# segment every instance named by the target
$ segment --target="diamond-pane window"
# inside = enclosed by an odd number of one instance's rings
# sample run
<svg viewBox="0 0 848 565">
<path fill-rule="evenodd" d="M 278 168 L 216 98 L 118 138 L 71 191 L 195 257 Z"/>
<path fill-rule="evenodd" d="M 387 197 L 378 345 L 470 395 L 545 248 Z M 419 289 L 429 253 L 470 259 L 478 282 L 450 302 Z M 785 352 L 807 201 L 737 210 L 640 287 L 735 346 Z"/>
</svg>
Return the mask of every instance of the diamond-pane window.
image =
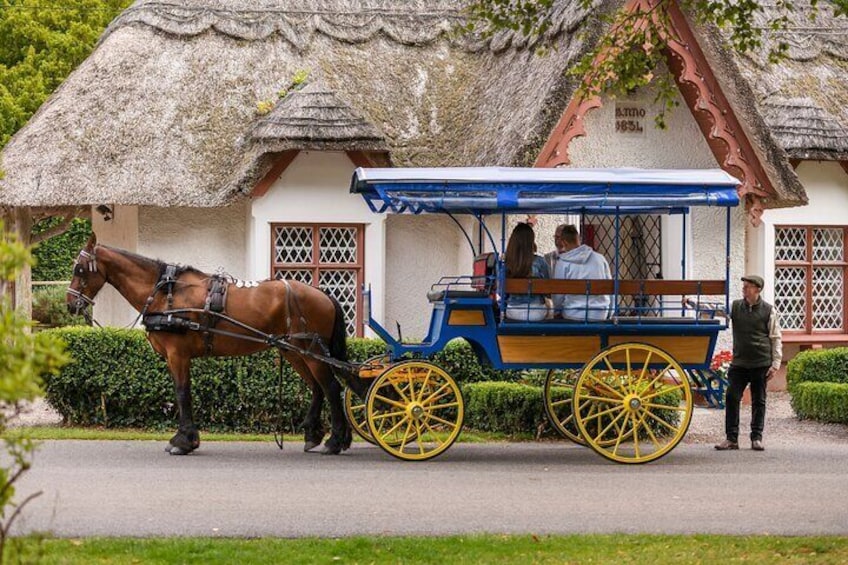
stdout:
<svg viewBox="0 0 848 565">
<path fill-rule="evenodd" d="M 806 276 L 804 268 L 793 268 L 777 267 L 775 271 L 775 308 L 779 314 L 781 327 L 786 330 L 804 330 L 806 322 Z"/>
<path fill-rule="evenodd" d="M 290 226 L 274 227 L 275 236 L 274 240 L 275 258 L 275 263 L 290 264 L 312 263 L 312 252 L 313 244 L 312 231 L 309 227 Z"/>
<path fill-rule="evenodd" d="M 338 300 L 345 314 L 347 325 L 347 331 L 349 335 L 356 335 L 356 317 L 358 288 L 356 271 L 352 270 L 332 270 L 328 269 L 321 271 L 319 279 L 319 286 L 323 289 L 327 291 Z"/>
<path fill-rule="evenodd" d="M 843 326 L 843 269 L 838 267 L 822 267 L 813 269 L 813 330 L 841 330 Z"/>
<path fill-rule="evenodd" d="M 806 237 L 806 228 L 776 228 L 775 233 L 775 261 L 805 261 L 807 256 Z"/>
<path fill-rule="evenodd" d="M 619 279 L 649 279 L 660 278 L 662 271 L 661 220 L 660 216 L 644 215 L 626 215 L 620 217 L 620 236 L 618 244 L 619 256 Z M 615 217 L 607 215 L 585 215 L 582 231 L 584 242 L 606 258 L 614 270 L 616 252 L 615 227 Z M 630 314 L 629 309 L 634 309 L 632 313 L 650 314 L 650 309 L 660 307 L 660 299 L 656 296 L 620 296 L 618 306 L 620 315 Z"/>
<path fill-rule="evenodd" d="M 846 323 L 845 282 L 848 277 L 848 265 L 846 261 L 846 226 L 775 226 L 775 303 L 783 329 L 811 334 L 815 332 L 848 333 Z"/>
<path fill-rule="evenodd" d="M 319 287 L 338 300 L 344 313 L 348 336 L 361 335 L 360 311 L 358 291 L 362 284 L 364 260 L 363 237 L 364 228 L 360 225 L 297 225 L 275 224 L 271 229 L 273 251 L 272 255 L 271 276 L 276 279 L 294 280 Z"/>
<path fill-rule="evenodd" d="M 819 228 L 813 230 L 813 261 L 820 262 L 843 261 L 844 244 L 843 237 L 844 232 L 842 228 Z"/>
<path fill-rule="evenodd" d="M 348 264 L 355 263 L 357 255 L 357 228 L 341 228 L 323 227 L 319 229 L 320 263 Z"/>
</svg>

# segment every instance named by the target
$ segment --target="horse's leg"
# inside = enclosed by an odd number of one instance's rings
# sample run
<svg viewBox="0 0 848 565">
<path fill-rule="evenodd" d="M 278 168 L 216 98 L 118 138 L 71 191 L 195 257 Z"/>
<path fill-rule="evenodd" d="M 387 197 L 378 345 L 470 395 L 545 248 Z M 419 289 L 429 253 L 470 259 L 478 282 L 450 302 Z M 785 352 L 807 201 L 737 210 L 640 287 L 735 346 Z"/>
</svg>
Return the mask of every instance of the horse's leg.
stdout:
<svg viewBox="0 0 848 565">
<path fill-rule="evenodd" d="M 190 369 L 191 361 L 189 357 L 170 352 L 167 358 L 168 367 L 174 381 L 177 403 L 179 411 L 179 427 L 177 432 L 170 440 L 170 445 L 165 449 L 172 455 L 185 455 L 199 447 L 200 439 L 198 431 L 193 421 L 190 379 Z"/>
<path fill-rule="evenodd" d="M 321 420 L 321 411 L 324 399 L 324 392 L 321 386 L 319 386 L 312 374 L 310 369 L 299 355 L 292 353 L 285 354 L 286 359 L 309 387 L 312 394 L 312 400 L 308 411 L 303 423 L 304 433 L 304 451 L 308 452 L 320 445 L 323 440 L 325 433 Z"/>
<path fill-rule="evenodd" d="M 345 417 L 341 394 L 342 386 L 334 376 L 329 366 L 316 360 L 309 359 L 306 362 L 316 379 L 323 389 L 330 406 L 331 428 L 332 428 L 330 438 L 326 441 L 322 450 L 322 454 L 337 454 L 350 447 L 352 440 L 352 432 Z"/>
</svg>

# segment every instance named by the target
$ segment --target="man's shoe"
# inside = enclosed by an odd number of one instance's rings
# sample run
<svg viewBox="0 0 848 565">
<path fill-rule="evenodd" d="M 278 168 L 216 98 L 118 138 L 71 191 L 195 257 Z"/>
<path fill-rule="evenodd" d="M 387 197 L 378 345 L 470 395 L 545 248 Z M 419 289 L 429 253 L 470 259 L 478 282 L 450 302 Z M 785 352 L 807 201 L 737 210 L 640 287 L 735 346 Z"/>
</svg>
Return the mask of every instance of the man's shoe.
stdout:
<svg viewBox="0 0 848 565">
<path fill-rule="evenodd" d="M 728 440 L 724 440 L 724 441 L 714 446 L 716 450 L 724 451 L 725 450 L 738 450 L 739 448 L 738 443 Z"/>
<path fill-rule="evenodd" d="M 759 451 L 764 451 L 764 446 L 762 440 L 756 439 L 758 440 L 752 440 L 751 447 L 752 450 Z"/>
</svg>

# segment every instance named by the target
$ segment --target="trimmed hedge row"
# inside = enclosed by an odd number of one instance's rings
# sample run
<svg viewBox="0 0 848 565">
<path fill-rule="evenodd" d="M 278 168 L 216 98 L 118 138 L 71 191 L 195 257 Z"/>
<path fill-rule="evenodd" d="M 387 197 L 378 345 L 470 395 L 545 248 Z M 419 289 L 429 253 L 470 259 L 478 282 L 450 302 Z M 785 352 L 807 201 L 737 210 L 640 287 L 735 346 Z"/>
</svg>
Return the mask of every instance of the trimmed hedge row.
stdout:
<svg viewBox="0 0 848 565">
<path fill-rule="evenodd" d="M 795 385 L 791 398 L 792 407 L 801 419 L 812 419 L 824 422 L 848 424 L 848 384 L 815 382 L 802 382 Z"/>
<path fill-rule="evenodd" d="M 843 347 L 823 350 L 801 352 L 787 364 L 787 386 L 791 396 L 791 403 L 797 415 L 803 419 L 813 419 L 827 422 L 848 424 L 848 348 Z"/>
<path fill-rule="evenodd" d="M 172 381 L 163 360 L 156 355 L 148 343 L 142 330 L 76 327 L 48 330 L 38 335 L 56 335 L 67 343 L 67 351 L 73 359 L 58 375 L 45 377 L 46 399 L 58 410 L 68 425 L 170 429 L 175 427 L 177 418 Z M 195 359 L 192 366 L 192 391 L 195 420 L 203 430 L 267 433 L 275 430 L 281 421 L 283 430 L 297 432 L 311 397 L 306 386 L 286 362 L 282 368 L 283 405 L 278 402 L 280 370 L 277 351 L 269 350 L 245 357 Z M 495 379 L 515 381 L 521 376 L 518 371 L 497 371 L 480 365 L 470 347 L 462 340 L 449 344 L 434 360 L 462 385 Z M 377 339 L 350 339 L 347 344 L 350 361 L 360 361 L 385 352 L 385 344 Z M 487 414 L 469 420 L 481 422 L 491 416 L 519 422 L 527 421 L 527 415 L 505 415 L 505 408 L 486 406 Z M 541 393 L 537 391 L 538 407 L 541 412 Z M 506 432 L 533 430 L 532 426 Z"/>
</svg>

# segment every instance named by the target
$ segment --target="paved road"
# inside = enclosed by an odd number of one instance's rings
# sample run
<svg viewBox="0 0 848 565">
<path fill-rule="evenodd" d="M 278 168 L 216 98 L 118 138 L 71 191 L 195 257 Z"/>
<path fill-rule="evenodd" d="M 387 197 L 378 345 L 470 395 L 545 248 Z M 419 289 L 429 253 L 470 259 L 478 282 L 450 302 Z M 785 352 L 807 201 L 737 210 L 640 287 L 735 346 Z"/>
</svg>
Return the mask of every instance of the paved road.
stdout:
<svg viewBox="0 0 848 565">
<path fill-rule="evenodd" d="M 848 475 L 848 443 L 777 446 L 759 454 L 746 449 L 721 454 L 704 445 L 681 444 L 666 458 L 644 466 L 624 466 L 608 463 L 587 449 L 565 443 L 457 444 L 439 458 L 422 464 L 394 460 L 374 447 L 357 443 L 346 455 L 331 457 L 302 453 L 294 442 L 281 452 L 271 443 L 204 443 L 199 452 L 185 458 L 165 455 L 162 442 L 53 441 L 42 444 L 32 468 L 18 488 L 18 499 L 42 488 L 45 493 L 26 508 L 18 531 L 50 531 L 59 536 L 344 536 L 358 534 L 439 534 L 485 532 L 522 533 L 627 532 L 699 533 L 848 534 L 848 509 L 845 486 Z"/>
</svg>

